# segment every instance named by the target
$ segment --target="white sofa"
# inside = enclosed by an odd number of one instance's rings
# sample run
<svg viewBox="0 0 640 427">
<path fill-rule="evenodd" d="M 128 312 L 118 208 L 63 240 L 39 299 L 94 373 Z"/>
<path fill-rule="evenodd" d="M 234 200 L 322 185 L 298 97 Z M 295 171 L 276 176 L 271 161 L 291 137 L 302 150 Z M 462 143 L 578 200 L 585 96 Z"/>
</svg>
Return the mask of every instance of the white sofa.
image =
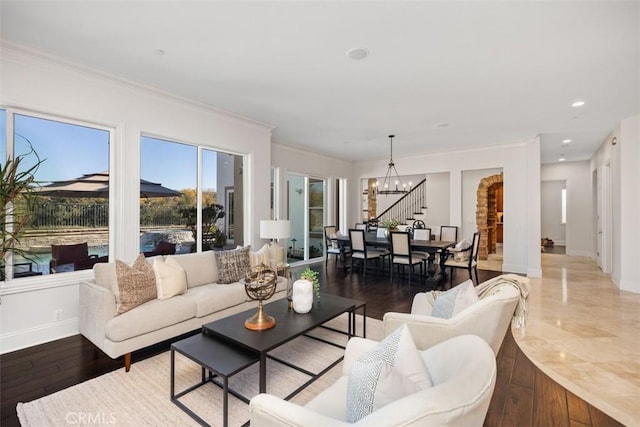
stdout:
<svg viewBox="0 0 640 427">
<path fill-rule="evenodd" d="M 431 316 L 434 300 L 429 293 L 419 293 L 415 295 L 410 313 L 386 312 L 383 318 L 383 333 L 385 337 L 404 323 L 409 327 L 417 348 L 422 350 L 456 336 L 464 334 L 472 334 L 483 338 L 497 355 L 507 331 L 512 322 L 517 306 L 521 304 L 520 310 L 524 310 L 525 298 L 522 294 L 528 292 L 529 278 L 511 274 L 496 277 L 480 284 L 475 290 L 479 290 L 491 284 L 491 289 L 480 297 L 480 300 L 448 319 Z"/>
<path fill-rule="evenodd" d="M 352 338 L 346 347 L 342 375 L 339 379 L 303 407 L 269 394 L 259 394 L 250 400 L 250 423 L 252 427 L 301 426 L 307 427 L 322 426 L 454 426 L 464 427 L 482 426 L 488 410 L 496 379 L 496 361 L 490 347 L 479 336 L 465 335 L 450 339 L 420 353 L 432 379 L 433 386 L 403 397 L 388 404 L 352 424 L 346 422 L 347 390 L 349 371 L 355 360 L 379 343 L 361 338 Z"/>
<path fill-rule="evenodd" d="M 82 283 L 80 287 L 80 333 L 113 359 L 125 355 L 125 370 L 130 370 L 131 352 L 198 329 L 204 324 L 252 308 L 257 308 L 257 302 L 249 299 L 242 284 L 238 282 L 230 284 L 217 284 L 218 274 L 214 250 L 201 253 L 174 255 L 168 255 L 163 258 L 174 258 L 186 272 L 188 289 L 186 293 L 163 300 L 157 299 L 149 301 L 122 314 L 116 316 L 116 296 L 112 290 L 116 280 L 115 263 L 95 264 L 94 269 L 95 281 Z M 278 282 L 275 293 L 269 302 L 286 297 L 287 280 L 283 279 Z"/>
</svg>

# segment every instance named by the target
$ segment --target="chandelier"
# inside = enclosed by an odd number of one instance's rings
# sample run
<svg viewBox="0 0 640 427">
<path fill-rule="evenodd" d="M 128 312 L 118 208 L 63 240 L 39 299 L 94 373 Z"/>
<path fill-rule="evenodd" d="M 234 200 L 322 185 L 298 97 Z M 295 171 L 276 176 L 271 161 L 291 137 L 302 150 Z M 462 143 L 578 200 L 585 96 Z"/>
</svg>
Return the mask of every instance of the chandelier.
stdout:
<svg viewBox="0 0 640 427">
<path fill-rule="evenodd" d="M 393 159 L 393 139 L 396 135 L 389 135 L 390 141 L 390 158 L 387 171 L 381 187 L 377 181 L 376 184 L 376 194 L 386 195 L 405 194 L 411 190 L 411 182 L 409 182 L 409 187 L 402 181 L 395 167 Z"/>
</svg>

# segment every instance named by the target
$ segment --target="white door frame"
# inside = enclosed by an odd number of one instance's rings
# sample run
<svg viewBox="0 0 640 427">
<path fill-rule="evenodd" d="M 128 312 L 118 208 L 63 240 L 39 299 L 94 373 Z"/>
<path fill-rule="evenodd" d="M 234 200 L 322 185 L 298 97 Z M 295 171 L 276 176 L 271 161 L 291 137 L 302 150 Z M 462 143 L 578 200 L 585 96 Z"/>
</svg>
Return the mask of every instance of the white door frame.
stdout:
<svg viewBox="0 0 640 427">
<path fill-rule="evenodd" d="M 611 173 L 610 162 L 598 167 L 596 174 L 596 189 L 597 193 L 596 197 L 597 211 L 596 227 L 597 255 L 597 263 L 604 273 L 611 273 L 611 268 L 612 224 L 611 220 L 612 216 L 611 195 Z"/>
</svg>

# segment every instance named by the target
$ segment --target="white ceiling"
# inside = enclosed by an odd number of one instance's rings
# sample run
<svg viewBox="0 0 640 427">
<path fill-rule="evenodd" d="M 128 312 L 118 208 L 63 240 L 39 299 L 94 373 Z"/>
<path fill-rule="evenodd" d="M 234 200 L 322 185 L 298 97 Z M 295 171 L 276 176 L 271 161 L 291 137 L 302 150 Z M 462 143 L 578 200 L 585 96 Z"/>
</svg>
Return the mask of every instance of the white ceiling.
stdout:
<svg viewBox="0 0 640 427">
<path fill-rule="evenodd" d="M 588 159 L 619 121 L 640 113 L 640 3 L 609 1 L 532 2 L 330 1 L 12 1 L 0 1 L 2 39 L 42 50 L 109 73 L 276 126 L 272 141 L 351 160 L 388 159 L 388 134 L 394 133 L 394 156 L 507 144 L 542 135 L 542 163 L 556 162 L 562 152 L 568 161 Z M 366 48 L 371 54 L 360 62 L 348 58 L 345 53 L 352 48 Z M 578 98 L 587 101 L 580 109 L 570 107 Z M 573 140 L 569 147 L 561 148 L 563 138 Z"/>
</svg>

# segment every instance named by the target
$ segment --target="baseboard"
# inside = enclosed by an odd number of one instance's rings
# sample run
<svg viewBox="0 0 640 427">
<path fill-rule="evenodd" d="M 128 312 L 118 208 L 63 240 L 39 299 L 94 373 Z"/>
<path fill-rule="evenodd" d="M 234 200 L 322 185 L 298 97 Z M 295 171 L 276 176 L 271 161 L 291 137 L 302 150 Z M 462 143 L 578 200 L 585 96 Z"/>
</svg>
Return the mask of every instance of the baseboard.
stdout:
<svg viewBox="0 0 640 427">
<path fill-rule="evenodd" d="M 542 277 L 542 269 L 540 268 L 531 268 L 527 270 L 527 277 L 533 277 L 538 278 Z"/>
<path fill-rule="evenodd" d="M 566 255 L 573 256 L 578 256 L 589 257 L 589 258 L 593 257 L 593 253 L 591 251 L 587 250 L 569 250 L 567 247 L 566 251 Z"/>
<path fill-rule="evenodd" d="M 631 292 L 633 293 L 640 294 L 640 283 L 627 280 L 622 280 L 619 285 L 619 289 L 625 291 Z"/>
<path fill-rule="evenodd" d="M 0 335 L 0 354 L 4 354 L 10 352 L 30 347 L 59 339 L 78 334 L 79 332 L 79 318 L 71 318 L 60 321 L 51 323 L 33 328 Z"/>
<path fill-rule="evenodd" d="M 528 274 L 528 269 L 526 266 L 518 265 L 511 265 L 504 263 L 502 265 L 502 271 L 504 272 L 522 274 Z"/>
</svg>

